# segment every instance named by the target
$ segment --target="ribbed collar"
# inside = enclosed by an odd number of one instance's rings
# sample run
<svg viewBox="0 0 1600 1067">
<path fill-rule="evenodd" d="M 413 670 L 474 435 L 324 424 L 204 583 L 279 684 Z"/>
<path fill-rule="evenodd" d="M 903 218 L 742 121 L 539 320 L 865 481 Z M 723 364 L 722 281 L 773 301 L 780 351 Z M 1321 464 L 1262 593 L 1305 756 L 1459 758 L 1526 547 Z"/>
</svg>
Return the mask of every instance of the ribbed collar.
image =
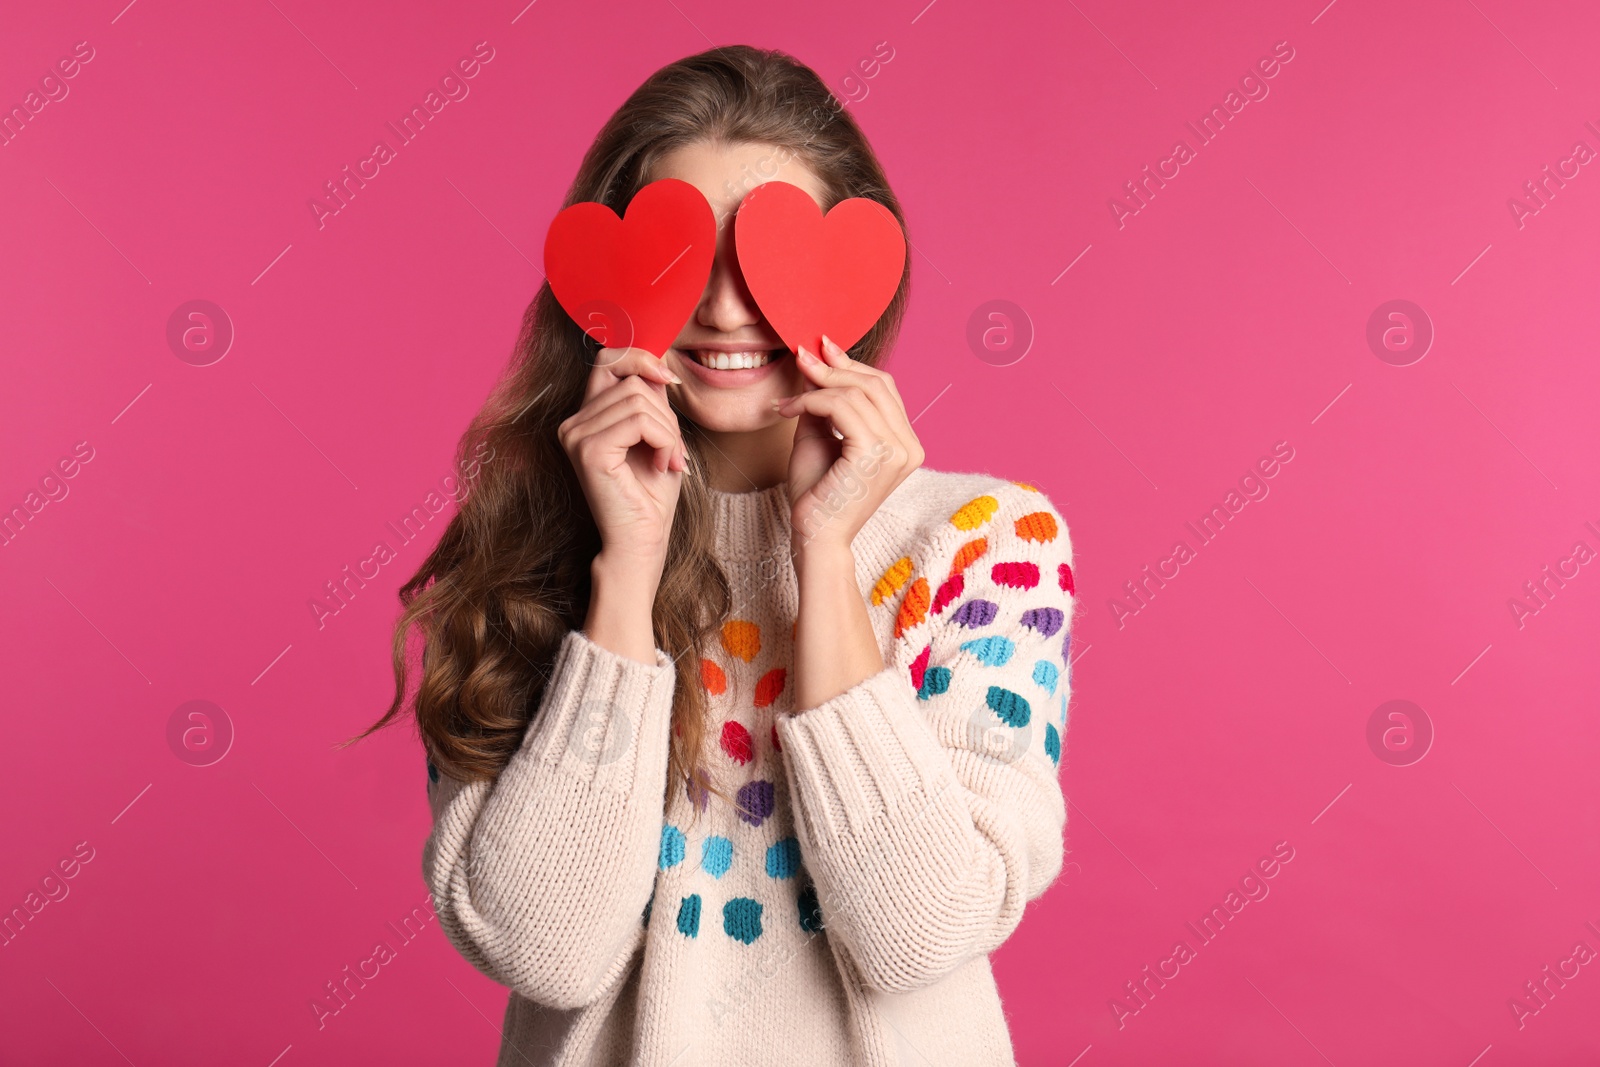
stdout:
<svg viewBox="0 0 1600 1067">
<path fill-rule="evenodd" d="M 780 550 L 786 555 L 789 543 L 791 524 L 786 482 L 769 488 L 737 493 L 711 489 L 717 556 L 727 560 L 757 560 L 771 557 Z"/>
</svg>

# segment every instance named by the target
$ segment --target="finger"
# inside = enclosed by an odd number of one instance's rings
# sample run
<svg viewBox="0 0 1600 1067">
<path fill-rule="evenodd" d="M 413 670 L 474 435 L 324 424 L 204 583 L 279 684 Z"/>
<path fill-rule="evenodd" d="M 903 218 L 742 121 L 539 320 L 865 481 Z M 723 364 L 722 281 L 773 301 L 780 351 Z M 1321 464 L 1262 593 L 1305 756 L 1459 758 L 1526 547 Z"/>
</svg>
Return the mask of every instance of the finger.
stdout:
<svg viewBox="0 0 1600 1067">
<path fill-rule="evenodd" d="M 892 414 L 896 407 L 902 416 L 909 416 L 891 375 L 887 372 L 852 358 L 848 352 L 824 334 L 822 338 L 824 361 L 832 368 L 851 375 L 868 388 L 887 416 Z"/>
<path fill-rule="evenodd" d="M 683 468 L 680 461 L 687 457 L 676 418 L 664 418 L 653 398 L 633 390 L 623 391 L 619 385 L 615 394 L 603 394 L 594 404 L 586 405 L 584 417 L 568 425 L 567 448 L 575 451 L 585 440 L 602 438 L 615 447 L 617 439 L 604 436 L 619 426 L 632 426 L 633 437 L 621 446 L 625 449 L 642 440 L 657 450 L 654 461 L 658 469 Z"/>
<path fill-rule="evenodd" d="M 687 469 L 687 447 L 681 441 L 681 425 L 678 413 L 673 407 L 663 384 L 648 380 L 641 375 L 630 375 L 613 384 L 595 395 L 585 406 L 596 410 L 630 396 L 637 396 L 649 402 L 659 413 L 666 424 L 676 429 L 680 436 L 680 444 L 674 451 L 674 459 L 679 469 Z"/>
<path fill-rule="evenodd" d="M 681 380 L 666 366 L 665 361 L 642 349 L 631 348 L 603 348 L 598 351 L 586 385 L 585 400 L 591 399 L 604 389 L 627 377 L 637 376 L 648 382 L 660 385 L 664 391 L 665 384 L 681 384 Z"/>
<path fill-rule="evenodd" d="M 649 400 L 669 423 L 677 423 L 678 416 L 670 401 L 665 384 L 639 375 L 629 375 L 595 396 L 597 401 L 613 394 L 618 397 L 629 395 L 638 395 Z"/>
<path fill-rule="evenodd" d="M 823 334 L 824 354 L 829 370 L 837 375 L 841 383 L 847 381 L 863 389 L 867 394 L 892 435 L 887 441 L 901 445 L 912 467 L 920 466 L 924 453 L 910 420 L 908 412 L 890 374 L 851 358 L 844 349 Z"/>
<path fill-rule="evenodd" d="M 775 404 L 779 413 L 787 417 L 804 412 L 828 418 L 845 437 L 845 441 L 868 449 L 875 440 L 888 445 L 896 444 L 897 438 L 862 390 L 856 387 L 822 388 L 779 400 Z"/>
<path fill-rule="evenodd" d="M 642 444 L 652 449 L 651 462 L 653 468 L 660 472 L 681 469 L 678 452 L 680 445 L 674 432 L 662 424 L 653 413 L 642 410 L 620 413 L 609 423 L 595 426 L 593 432 L 585 437 L 588 447 L 601 449 L 604 456 L 615 457 L 616 463 L 606 462 L 606 469 L 613 469 L 632 447 Z"/>
</svg>

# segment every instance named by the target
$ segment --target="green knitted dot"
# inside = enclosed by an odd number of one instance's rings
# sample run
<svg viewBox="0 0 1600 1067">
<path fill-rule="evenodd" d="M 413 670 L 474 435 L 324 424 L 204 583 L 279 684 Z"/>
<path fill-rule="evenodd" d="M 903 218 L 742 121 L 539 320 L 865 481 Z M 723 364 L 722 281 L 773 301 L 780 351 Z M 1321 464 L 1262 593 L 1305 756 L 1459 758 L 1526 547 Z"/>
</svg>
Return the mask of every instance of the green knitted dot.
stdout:
<svg viewBox="0 0 1600 1067">
<path fill-rule="evenodd" d="M 1027 726 L 1031 717 L 1031 707 L 1028 701 L 1019 694 L 998 686 L 988 687 L 986 701 L 989 707 L 1009 726 L 1018 727 Z"/>
<path fill-rule="evenodd" d="M 691 894 L 682 899 L 676 922 L 677 928 L 680 932 L 691 938 L 697 937 L 701 913 L 702 900 L 699 894 Z"/>
<path fill-rule="evenodd" d="M 723 908 L 724 929 L 728 935 L 746 944 L 750 944 L 762 934 L 761 916 L 763 907 L 758 901 L 745 897 L 737 897 L 728 901 Z"/>
<path fill-rule="evenodd" d="M 814 885 L 807 884 L 800 892 L 798 897 L 799 920 L 801 928 L 809 932 L 817 932 L 823 930 L 823 921 L 817 892 Z"/>
</svg>

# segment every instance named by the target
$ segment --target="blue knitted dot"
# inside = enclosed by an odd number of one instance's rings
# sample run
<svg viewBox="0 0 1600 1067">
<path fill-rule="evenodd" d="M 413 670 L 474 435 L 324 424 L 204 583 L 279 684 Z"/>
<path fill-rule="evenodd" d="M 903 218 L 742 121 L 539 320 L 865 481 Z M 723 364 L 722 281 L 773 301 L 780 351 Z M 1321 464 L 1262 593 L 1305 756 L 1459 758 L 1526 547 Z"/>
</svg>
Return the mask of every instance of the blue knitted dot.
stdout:
<svg viewBox="0 0 1600 1067">
<path fill-rule="evenodd" d="M 1009 661 L 1015 649 L 1015 644 L 1008 638 L 997 634 L 966 641 L 959 647 L 963 650 L 970 652 L 986 665 L 999 667 Z"/>
<path fill-rule="evenodd" d="M 759 902 L 747 897 L 736 897 L 725 903 L 723 910 L 724 929 L 728 935 L 746 944 L 750 944 L 762 934 L 761 914 L 763 906 Z"/>
<path fill-rule="evenodd" d="M 1045 729 L 1045 750 L 1054 764 L 1059 765 L 1061 750 L 1060 736 L 1054 724 L 1047 723 Z"/>
<path fill-rule="evenodd" d="M 642 914 L 642 925 L 648 927 L 655 894 L 655 890 L 653 888 L 650 896 L 645 905 Z"/>
<path fill-rule="evenodd" d="M 1053 662 L 1048 660 L 1041 660 L 1035 663 L 1032 675 L 1034 682 L 1047 690 L 1050 695 L 1054 696 L 1059 678 L 1059 670 Z"/>
<path fill-rule="evenodd" d="M 945 693 L 948 689 L 952 673 L 948 668 L 941 666 L 932 666 L 925 671 L 922 685 L 918 692 L 918 699 L 927 700 L 930 696 Z"/>
<path fill-rule="evenodd" d="M 427 762 L 427 773 L 431 783 L 438 783 L 440 776 L 438 768 L 432 762 L 430 758 Z"/>
<path fill-rule="evenodd" d="M 714 877 L 720 879 L 731 866 L 733 847 L 731 840 L 722 836 L 710 836 L 703 842 L 701 867 Z"/>
<path fill-rule="evenodd" d="M 768 848 L 766 855 L 766 871 L 772 878 L 791 878 L 800 868 L 800 846 L 796 837 L 790 836 L 775 843 Z"/>
<path fill-rule="evenodd" d="M 668 823 L 663 829 L 662 834 L 659 859 L 659 864 L 662 869 L 671 868 L 684 860 L 686 851 L 686 843 L 684 835 L 680 829 Z"/>
<path fill-rule="evenodd" d="M 701 898 L 699 894 L 692 894 L 682 898 L 676 922 L 677 928 L 680 932 L 692 938 L 697 937 L 701 913 Z"/>
<path fill-rule="evenodd" d="M 807 884 L 800 892 L 798 896 L 799 918 L 800 926 L 808 932 L 816 932 L 823 929 L 823 922 L 817 893 L 814 885 Z"/>
<path fill-rule="evenodd" d="M 998 686 L 990 686 L 987 692 L 986 703 L 1008 726 L 1019 727 L 1026 726 L 1031 719 L 1031 707 L 1028 701 L 1018 694 Z"/>
</svg>

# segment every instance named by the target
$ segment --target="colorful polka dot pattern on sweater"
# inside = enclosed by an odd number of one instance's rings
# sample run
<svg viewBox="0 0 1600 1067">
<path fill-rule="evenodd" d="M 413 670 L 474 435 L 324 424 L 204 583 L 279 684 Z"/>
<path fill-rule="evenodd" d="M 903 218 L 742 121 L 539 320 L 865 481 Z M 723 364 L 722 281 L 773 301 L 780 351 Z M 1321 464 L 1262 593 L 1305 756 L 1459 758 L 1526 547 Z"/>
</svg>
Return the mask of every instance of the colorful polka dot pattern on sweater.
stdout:
<svg viewBox="0 0 1600 1067">
<path fill-rule="evenodd" d="M 984 493 L 953 511 L 948 524 L 963 534 L 942 571 L 921 567 L 913 554 L 896 557 L 870 586 L 865 596 L 871 607 L 892 613 L 891 634 L 897 639 L 926 632 L 925 641 L 908 667 L 912 687 L 919 702 L 930 702 L 950 692 L 957 672 L 1011 667 L 1022 643 L 1053 637 L 1066 628 L 1067 611 L 1051 602 L 1025 603 L 1002 612 L 1004 600 L 1038 591 L 1044 573 L 1053 575 L 1062 592 L 1073 593 L 1070 567 L 1067 561 L 1023 557 L 1023 549 L 1048 548 L 1059 538 L 1063 526 L 1049 509 L 1028 510 L 997 528 L 1004 508 L 995 495 Z M 721 882 L 744 854 L 774 881 L 795 881 L 799 927 L 808 933 L 823 929 L 817 887 L 804 874 L 800 842 L 795 835 L 738 843 L 734 838 L 764 828 L 776 811 L 778 790 L 764 767 L 781 767 L 781 739 L 775 718 L 758 740 L 753 712 L 773 708 L 787 694 L 788 664 L 773 664 L 762 652 L 779 653 L 757 618 L 732 618 L 721 625 L 715 654 L 701 661 L 698 675 L 715 714 L 724 715 L 715 737 L 724 775 L 746 769 L 750 776 L 735 787 L 733 812 L 747 831 L 706 835 L 699 843 L 699 870 Z M 982 707 L 993 717 L 987 729 L 1009 729 L 1058 767 L 1061 757 L 1061 733 L 1056 723 L 1036 723 L 1033 703 L 1056 696 L 1066 675 L 1071 634 L 1064 634 L 1058 657 L 1030 642 L 1030 657 L 1000 683 L 981 685 Z M 724 933 L 747 944 L 760 937 L 762 904 L 752 898 L 731 895 L 722 902 Z M 664 871 L 682 865 L 689 847 L 682 829 L 669 823 L 663 830 L 660 867 Z M 684 896 L 677 921 L 679 932 L 697 937 L 701 895 Z M 935 623 L 956 638 L 955 652 L 933 663 Z M 700 811 L 710 802 L 704 790 L 688 788 L 686 794 Z"/>
<path fill-rule="evenodd" d="M 1066 524 L 1036 489 L 983 476 L 918 471 L 910 493 L 890 497 L 854 544 L 864 610 L 879 640 L 885 669 L 815 708 L 795 708 L 795 587 L 779 490 L 717 498 L 718 558 L 730 578 L 734 607 L 696 657 L 645 668 L 570 634 L 520 758 L 496 791 L 462 785 L 428 767 L 437 832 L 427 870 L 446 933 L 463 953 L 520 997 L 576 1013 L 571 1033 L 604 1034 L 631 1027 L 640 1062 L 668 1062 L 692 1041 L 694 1062 L 731 1067 L 762 1047 L 823 1067 L 895 1062 L 895 1034 L 879 1033 L 890 1047 L 857 1047 L 879 1028 L 859 1014 L 863 990 L 917 989 L 1002 942 L 1061 867 L 1065 805 L 1055 774 L 1064 763 L 1075 581 Z M 1004 1015 L 990 981 L 940 1000 L 936 1028 L 909 1029 L 905 1038 L 963 1064 L 1004 1063 Z M 689 782 L 668 772 L 672 690 L 685 671 L 707 699 L 699 778 Z M 624 973 L 618 952 L 637 952 L 636 990 L 614 1012 L 593 982 Z M 596 747 L 588 712 L 599 700 L 627 711 L 612 724 L 631 733 Z M 508 1025 L 505 1039 L 533 1048 L 551 1036 Z M 564 1053 L 574 1062 L 602 1059 L 590 1037 Z M 646 1003 L 670 1006 L 647 1020 L 635 1007 Z M 474 824 L 478 812 L 496 813 L 494 826 Z M 555 1016 L 519 1007 L 518 1020 Z"/>
</svg>

